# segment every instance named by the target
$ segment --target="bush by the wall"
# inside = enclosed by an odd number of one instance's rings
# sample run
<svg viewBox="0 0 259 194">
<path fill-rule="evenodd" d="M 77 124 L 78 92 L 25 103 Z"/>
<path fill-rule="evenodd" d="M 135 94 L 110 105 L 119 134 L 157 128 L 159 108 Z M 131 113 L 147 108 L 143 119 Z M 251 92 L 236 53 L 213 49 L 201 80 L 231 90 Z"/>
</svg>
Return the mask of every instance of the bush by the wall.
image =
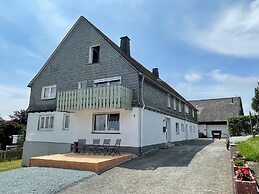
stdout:
<svg viewBox="0 0 259 194">
<path fill-rule="evenodd" d="M 236 136 L 247 135 L 251 135 L 252 133 L 250 122 L 250 117 L 248 116 L 239 116 L 235 117 L 228 119 L 228 129 L 230 136 Z M 258 116 L 252 116 L 251 118 L 252 124 L 252 128 L 255 129 L 256 129 L 256 133 L 258 133 L 256 126 Z"/>
</svg>

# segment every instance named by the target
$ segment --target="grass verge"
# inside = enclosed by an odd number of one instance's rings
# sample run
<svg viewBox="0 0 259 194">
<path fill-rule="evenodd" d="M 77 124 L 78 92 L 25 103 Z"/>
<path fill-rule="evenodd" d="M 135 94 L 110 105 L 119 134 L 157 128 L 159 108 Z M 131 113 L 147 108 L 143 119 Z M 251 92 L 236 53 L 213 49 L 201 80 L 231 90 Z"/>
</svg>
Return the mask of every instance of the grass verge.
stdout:
<svg viewBox="0 0 259 194">
<path fill-rule="evenodd" d="M 237 148 L 240 154 L 241 154 L 248 160 L 254 161 L 258 161 L 259 159 L 259 138 L 258 136 L 256 137 L 252 137 L 247 140 L 242 142 L 238 142 Z"/>
<path fill-rule="evenodd" d="M 14 160 L 12 161 L 1 162 L 0 165 L 0 172 L 7 171 L 13 169 L 20 168 L 21 166 L 21 160 Z"/>
</svg>

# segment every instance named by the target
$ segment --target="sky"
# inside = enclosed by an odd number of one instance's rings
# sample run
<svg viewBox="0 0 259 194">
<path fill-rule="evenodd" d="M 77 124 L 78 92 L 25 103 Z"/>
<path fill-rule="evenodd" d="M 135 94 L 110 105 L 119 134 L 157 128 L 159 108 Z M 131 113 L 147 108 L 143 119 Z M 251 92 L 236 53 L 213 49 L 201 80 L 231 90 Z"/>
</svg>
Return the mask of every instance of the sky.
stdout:
<svg viewBox="0 0 259 194">
<path fill-rule="evenodd" d="M 0 116 L 7 120 L 14 110 L 28 109 L 30 90 L 27 86 L 30 81 L 36 74 L 72 26 L 81 15 L 85 17 L 118 45 L 121 37 L 127 35 L 131 40 L 131 55 L 150 70 L 155 67 L 159 68 L 160 78 L 168 83 L 188 100 L 241 96 L 245 113 L 251 111 L 251 99 L 254 94 L 254 90 L 259 80 L 259 0 L 250 1 L 236 0 L 219 0 L 215 1 L 201 0 L 163 0 L 159 1 L 153 0 L 111 0 L 107 1 L 97 0 L 93 1 L 87 0 L 41 0 L 21 0 L 0 1 Z"/>
</svg>

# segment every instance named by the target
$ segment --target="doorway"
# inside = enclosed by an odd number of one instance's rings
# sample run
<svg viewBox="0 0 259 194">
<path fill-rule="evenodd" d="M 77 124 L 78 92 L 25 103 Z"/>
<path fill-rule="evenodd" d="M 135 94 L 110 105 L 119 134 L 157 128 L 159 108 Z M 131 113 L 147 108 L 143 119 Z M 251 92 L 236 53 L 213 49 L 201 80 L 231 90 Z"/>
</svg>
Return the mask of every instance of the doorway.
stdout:
<svg viewBox="0 0 259 194">
<path fill-rule="evenodd" d="M 164 119 L 165 123 L 166 133 L 166 138 L 167 142 L 172 142 L 171 135 L 171 122 L 170 118 L 166 118 Z"/>
</svg>

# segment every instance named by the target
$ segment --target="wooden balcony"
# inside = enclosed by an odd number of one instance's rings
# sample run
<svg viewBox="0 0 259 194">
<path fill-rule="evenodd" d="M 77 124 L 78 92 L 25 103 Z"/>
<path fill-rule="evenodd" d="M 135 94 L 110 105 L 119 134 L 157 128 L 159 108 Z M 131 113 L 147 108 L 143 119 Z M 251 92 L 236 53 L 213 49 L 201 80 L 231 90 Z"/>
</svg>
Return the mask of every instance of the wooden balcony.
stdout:
<svg viewBox="0 0 259 194">
<path fill-rule="evenodd" d="M 57 97 L 57 111 L 72 111 L 88 109 L 108 109 L 112 108 L 121 109 L 132 109 L 133 91 L 121 85 L 116 85 L 118 86 L 96 87 L 91 88 L 76 90 L 64 91 L 58 92 Z"/>
</svg>

